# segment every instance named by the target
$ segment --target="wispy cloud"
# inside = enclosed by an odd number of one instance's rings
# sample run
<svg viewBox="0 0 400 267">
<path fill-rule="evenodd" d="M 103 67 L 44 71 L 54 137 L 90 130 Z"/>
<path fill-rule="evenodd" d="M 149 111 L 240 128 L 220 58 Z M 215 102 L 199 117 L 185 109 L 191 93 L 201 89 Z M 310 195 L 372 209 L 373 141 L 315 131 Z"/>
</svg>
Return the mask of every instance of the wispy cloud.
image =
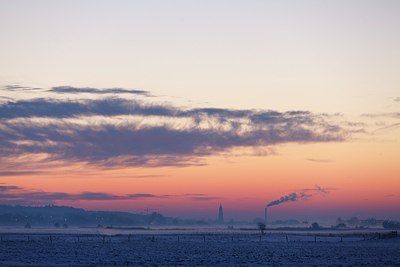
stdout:
<svg viewBox="0 0 400 267">
<path fill-rule="evenodd" d="M 130 178 L 139 179 L 144 178 L 142 179 L 154 178 L 158 178 L 167 177 L 170 175 L 150 175 L 152 174 L 148 175 L 135 175 L 128 174 L 124 175 L 118 175 L 115 177 L 122 178 Z"/>
<path fill-rule="evenodd" d="M 118 195 L 102 192 L 85 192 L 74 194 L 62 192 L 55 192 L 33 191 L 17 186 L 9 185 L 0 185 L 0 202 L 10 202 L 28 204 L 26 203 L 39 204 L 51 204 L 56 203 L 60 201 L 79 201 L 83 200 L 90 201 L 101 201 L 124 200 L 146 199 L 153 198 L 165 198 L 169 196 L 164 195 L 158 195 L 146 193 L 138 193 L 123 195 Z"/>
<path fill-rule="evenodd" d="M 160 198 L 169 197 L 165 195 L 157 195 L 145 193 L 138 193 L 134 194 L 130 194 L 126 196 L 131 199 L 144 198 Z"/>
<path fill-rule="evenodd" d="M 309 158 L 306 159 L 309 161 L 319 163 L 332 163 L 333 161 L 334 160 L 325 159 Z"/>
<path fill-rule="evenodd" d="M 186 194 L 183 196 L 191 200 L 200 201 L 208 201 L 222 199 L 222 197 L 214 196 L 206 194 Z"/>
<path fill-rule="evenodd" d="M 383 131 L 396 129 L 400 127 L 400 123 L 392 123 L 394 124 L 387 125 L 383 127 L 381 127 L 373 131 L 373 133 L 377 133 Z"/>
<path fill-rule="evenodd" d="M 375 124 L 370 127 L 378 127 L 379 128 L 371 129 L 368 134 L 380 134 L 378 133 L 394 130 L 400 127 L 400 123 L 398 121 L 400 118 L 400 112 L 391 112 L 387 113 L 371 113 L 363 114 L 360 116 L 367 118 L 375 120 Z"/>
<path fill-rule="evenodd" d="M 206 201 L 215 200 L 222 199 L 221 197 L 205 196 L 201 197 L 190 197 L 191 200 L 200 201 Z"/>
<path fill-rule="evenodd" d="M 41 171 L 0 171 L 0 176 L 21 176 L 30 175 L 34 175 L 42 173 Z"/>
<path fill-rule="evenodd" d="M 400 118 L 400 112 L 392 112 L 390 113 L 369 113 L 361 114 L 362 117 L 377 118 L 381 117 L 396 118 Z"/>
<path fill-rule="evenodd" d="M 18 190 L 22 189 L 22 188 L 18 186 L 14 186 L 0 185 L 0 192 L 11 191 Z"/>
<path fill-rule="evenodd" d="M 390 195 L 386 195 L 383 197 L 388 198 L 400 198 L 400 195 L 392 194 L 388 194 Z"/>
<path fill-rule="evenodd" d="M 62 86 L 57 86 L 59 87 L 54 87 L 47 91 L 62 94 L 78 94 L 82 93 L 99 94 L 132 94 L 137 95 L 150 96 L 150 92 L 143 90 L 128 89 L 122 88 L 107 88 L 101 89 L 86 87 L 82 87 Z"/>
<path fill-rule="evenodd" d="M 12 85 L 6 85 L 2 87 L 3 90 L 10 91 L 33 91 L 40 90 L 43 88 L 33 87 L 23 86 L 16 84 Z"/>
<path fill-rule="evenodd" d="M 34 204 L 32 205 L 41 204 L 56 204 L 60 202 L 71 201 L 69 202 L 80 201 L 104 201 L 127 200 L 150 199 L 158 199 L 181 198 L 197 201 L 206 201 L 210 200 L 221 199 L 220 197 L 206 194 L 192 194 L 170 195 L 160 195 L 148 193 L 134 193 L 122 195 L 111 194 L 104 192 L 89 192 L 87 191 L 74 194 L 62 192 L 51 192 L 28 190 L 22 187 L 11 185 L 0 184 L 0 203 L 29 204 L 27 205 Z"/>
</svg>

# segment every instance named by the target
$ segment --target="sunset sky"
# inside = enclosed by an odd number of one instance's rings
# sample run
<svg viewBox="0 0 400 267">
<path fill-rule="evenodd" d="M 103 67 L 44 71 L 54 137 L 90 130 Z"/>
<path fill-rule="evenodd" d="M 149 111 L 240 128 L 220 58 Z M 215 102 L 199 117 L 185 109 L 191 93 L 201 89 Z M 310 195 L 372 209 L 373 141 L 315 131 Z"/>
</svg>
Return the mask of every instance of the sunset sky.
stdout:
<svg viewBox="0 0 400 267">
<path fill-rule="evenodd" d="M 264 206 L 294 192 L 298 198 L 269 208 L 270 220 L 294 218 L 328 220 L 345 217 L 400 219 L 400 0 L 273 1 L 45 1 L 0 0 L 0 204 L 45 205 L 49 204 L 73 206 L 93 210 L 120 210 L 140 213 L 149 208 L 167 216 L 216 219 L 220 202 L 224 207 L 226 219 L 249 220 L 263 216 Z"/>
</svg>

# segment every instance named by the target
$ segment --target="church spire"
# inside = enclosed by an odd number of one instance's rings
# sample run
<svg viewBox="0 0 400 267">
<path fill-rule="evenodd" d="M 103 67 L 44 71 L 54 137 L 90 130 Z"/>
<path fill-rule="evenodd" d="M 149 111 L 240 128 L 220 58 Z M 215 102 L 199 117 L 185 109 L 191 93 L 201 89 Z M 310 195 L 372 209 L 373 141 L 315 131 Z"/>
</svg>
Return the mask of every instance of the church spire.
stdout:
<svg viewBox="0 0 400 267">
<path fill-rule="evenodd" d="M 221 202 L 220 204 L 218 214 L 218 223 L 223 224 L 224 222 L 223 208 Z"/>
</svg>

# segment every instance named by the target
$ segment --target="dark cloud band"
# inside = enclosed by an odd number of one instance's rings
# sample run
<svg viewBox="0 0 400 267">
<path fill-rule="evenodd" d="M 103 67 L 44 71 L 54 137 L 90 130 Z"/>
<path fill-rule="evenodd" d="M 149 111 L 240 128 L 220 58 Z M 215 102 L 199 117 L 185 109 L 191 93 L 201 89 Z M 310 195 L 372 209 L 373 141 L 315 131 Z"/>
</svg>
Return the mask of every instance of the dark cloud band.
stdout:
<svg viewBox="0 0 400 267">
<path fill-rule="evenodd" d="M 338 123 L 333 122 L 330 115 L 318 114 L 307 111 L 294 111 L 280 112 L 268 110 L 243 110 L 208 108 L 185 109 L 169 105 L 157 104 L 136 100 L 129 100 L 116 97 L 108 97 L 101 99 L 62 100 L 58 99 L 35 99 L 5 102 L 0 104 L 0 157 L 4 158 L 32 154 L 48 155 L 44 161 L 72 161 L 107 166 L 184 166 L 190 164 L 199 164 L 198 158 L 230 150 L 237 147 L 250 148 L 274 145 L 291 142 L 302 143 L 344 141 L 349 137 L 350 132 Z M 51 90 L 67 90 L 96 91 L 100 89 L 88 88 L 56 87 Z M 136 121 L 130 121 L 126 117 L 138 117 Z M 116 116 L 126 116 L 122 119 L 115 119 Z M 184 124 L 179 124 L 178 120 L 184 120 Z M 115 93 L 122 93 L 119 88 Z"/>
</svg>

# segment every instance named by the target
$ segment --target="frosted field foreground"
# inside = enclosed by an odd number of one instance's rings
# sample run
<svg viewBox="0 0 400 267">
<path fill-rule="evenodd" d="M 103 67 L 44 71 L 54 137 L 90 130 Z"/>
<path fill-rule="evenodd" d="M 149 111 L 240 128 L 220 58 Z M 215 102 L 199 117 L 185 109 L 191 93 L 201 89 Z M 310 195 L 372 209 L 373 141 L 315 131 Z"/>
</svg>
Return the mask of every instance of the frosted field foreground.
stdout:
<svg viewBox="0 0 400 267">
<path fill-rule="evenodd" d="M 184 232 L 169 230 L 167 231 L 156 231 L 152 235 L 149 230 L 141 234 L 124 234 L 110 235 L 87 233 L 74 234 L 70 233 L 33 233 L 35 232 L 0 233 L 0 266 L 154 266 L 251 266 L 255 265 L 272 266 L 336 266 L 340 265 L 349 266 L 400 266 L 400 238 L 378 239 L 378 234 L 370 232 L 340 233 L 334 232 L 314 233 L 310 232 L 282 233 L 269 233 L 262 237 L 256 232 L 245 233 L 241 232 Z"/>
</svg>

